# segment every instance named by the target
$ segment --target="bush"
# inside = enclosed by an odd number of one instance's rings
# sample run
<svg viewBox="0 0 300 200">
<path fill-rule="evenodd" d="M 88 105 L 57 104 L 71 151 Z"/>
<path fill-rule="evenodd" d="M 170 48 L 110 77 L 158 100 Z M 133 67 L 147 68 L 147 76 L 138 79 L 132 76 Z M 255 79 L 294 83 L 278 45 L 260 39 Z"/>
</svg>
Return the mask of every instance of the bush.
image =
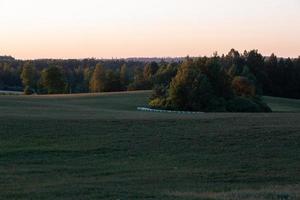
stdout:
<svg viewBox="0 0 300 200">
<path fill-rule="evenodd" d="M 28 86 L 26 86 L 24 90 L 24 94 L 27 95 L 32 95 L 34 93 L 32 89 Z"/>
<path fill-rule="evenodd" d="M 253 101 L 260 107 L 261 112 L 272 112 L 272 110 L 266 103 L 262 101 L 263 100 L 257 97 L 255 97 L 254 99 L 253 97 Z"/>
<path fill-rule="evenodd" d="M 226 112 L 226 100 L 223 98 L 216 98 L 218 97 L 211 99 L 210 103 L 209 101 L 209 106 L 207 107 L 207 111 L 212 112 Z"/>
<path fill-rule="evenodd" d="M 257 99 L 248 98 L 242 97 L 237 97 L 229 101 L 228 102 L 226 107 L 227 111 L 232 112 L 271 112 L 271 109 L 264 103 L 261 100 Z"/>
<path fill-rule="evenodd" d="M 166 105 L 165 99 L 157 98 L 154 99 L 149 102 L 149 106 L 152 108 L 165 108 L 165 103 Z"/>
<path fill-rule="evenodd" d="M 235 92 L 238 96 L 245 96 L 252 97 L 256 95 L 255 89 L 255 85 L 246 77 L 240 76 L 238 76 L 234 78 L 232 82 L 232 86 Z"/>
</svg>

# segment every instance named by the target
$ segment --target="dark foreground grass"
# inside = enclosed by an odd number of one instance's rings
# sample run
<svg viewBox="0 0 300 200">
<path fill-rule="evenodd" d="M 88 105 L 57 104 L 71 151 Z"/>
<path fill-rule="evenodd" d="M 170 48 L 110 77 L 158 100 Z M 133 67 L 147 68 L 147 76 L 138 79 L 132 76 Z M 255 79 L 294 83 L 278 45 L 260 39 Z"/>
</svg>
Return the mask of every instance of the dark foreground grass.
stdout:
<svg viewBox="0 0 300 200">
<path fill-rule="evenodd" d="M 136 112 L 135 107 L 145 103 L 148 93 L 136 93 L 98 96 L 49 97 L 0 97 L 0 104 L 0 128 L 0 199 L 168 199 L 281 199 L 300 199 L 300 113 L 236 114 L 179 115 L 175 114 Z"/>
</svg>

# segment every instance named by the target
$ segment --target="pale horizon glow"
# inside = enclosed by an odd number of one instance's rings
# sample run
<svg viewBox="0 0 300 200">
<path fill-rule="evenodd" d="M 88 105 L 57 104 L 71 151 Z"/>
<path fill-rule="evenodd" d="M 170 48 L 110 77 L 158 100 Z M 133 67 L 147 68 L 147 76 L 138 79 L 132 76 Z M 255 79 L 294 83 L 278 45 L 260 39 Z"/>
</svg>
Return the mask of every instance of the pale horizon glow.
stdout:
<svg viewBox="0 0 300 200">
<path fill-rule="evenodd" d="M 182 57 L 188 55 L 192 56 L 211 55 L 216 51 L 220 54 L 227 53 L 232 47 L 240 51 L 255 49 L 265 55 L 275 54 L 284 57 L 298 57 L 300 53 L 300 0 L 150 0 L 34 0 L 0 0 L 0 55 L 10 55 L 20 59 L 55 58 L 86 58 L 90 57 L 101 58 L 153 57 Z"/>
</svg>

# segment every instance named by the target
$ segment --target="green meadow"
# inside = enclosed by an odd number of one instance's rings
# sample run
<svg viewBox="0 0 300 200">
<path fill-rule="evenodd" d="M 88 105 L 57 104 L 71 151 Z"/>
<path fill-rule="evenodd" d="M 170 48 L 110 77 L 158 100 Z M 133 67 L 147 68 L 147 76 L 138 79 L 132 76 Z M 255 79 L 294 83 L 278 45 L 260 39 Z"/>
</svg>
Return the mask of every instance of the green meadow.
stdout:
<svg viewBox="0 0 300 200">
<path fill-rule="evenodd" d="M 192 114 L 156 113 L 136 111 L 137 106 L 146 106 L 150 92 L 136 92 L 100 94 L 40 96 L 4 95 L 0 96 L 0 199 L 107 199 L 111 200 L 140 199 L 192 200 L 196 199 L 211 200 L 237 200 L 241 199 L 252 200 L 285 200 L 300 199 L 300 101 L 270 97 L 263 97 L 272 109 L 274 113 L 214 113 Z"/>
</svg>

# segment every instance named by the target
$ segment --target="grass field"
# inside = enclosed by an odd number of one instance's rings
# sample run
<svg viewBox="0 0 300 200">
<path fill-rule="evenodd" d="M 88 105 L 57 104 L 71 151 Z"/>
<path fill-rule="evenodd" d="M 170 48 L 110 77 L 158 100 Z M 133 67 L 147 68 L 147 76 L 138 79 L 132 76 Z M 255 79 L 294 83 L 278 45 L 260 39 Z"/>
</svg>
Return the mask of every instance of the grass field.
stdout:
<svg viewBox="0 0 300 200">
<path fill-rule="evenodd" d="M 243 199 L 249 200 L 274 199 L 283 200 L 300 199 L 300 101 L 293 100 L 264 97 L 276 113 L 259 114 L 211 113 L 191 115 L 140 112 L 136 110 L 136 106 L 145 106 L 150 92 L 133 92 L 98 95 L 46 96 L 0 96 L 0 199 L 121 199 L 188 199 L 234 200 Z"/>
<path fill-rule="evenodd" d="M 267 103 L 268 101 L 269 106 L 272 107 L 273 111 L 278 112 L 300 112 L 300 100 L 294 99 L 290 99 L 274 97 L 264 97 L 264 99 Z"/>
</svg>

